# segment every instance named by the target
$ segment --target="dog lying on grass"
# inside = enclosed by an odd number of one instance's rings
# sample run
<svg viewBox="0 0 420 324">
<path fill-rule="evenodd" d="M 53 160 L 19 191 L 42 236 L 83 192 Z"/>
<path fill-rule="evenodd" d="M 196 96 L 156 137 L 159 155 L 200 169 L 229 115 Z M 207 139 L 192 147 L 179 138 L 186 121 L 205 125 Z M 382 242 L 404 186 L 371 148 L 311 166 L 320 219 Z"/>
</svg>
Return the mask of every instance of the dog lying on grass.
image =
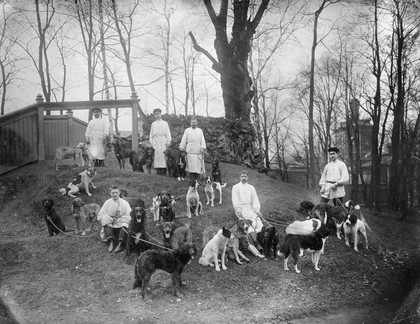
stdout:
<svg viewBox="0 0 420 324">
<path fill-rule="evenodd" d="M 172 274 L 173 292 L 173 296 L 178 296 L 178 288 L 183 285 L 181 277 L 181 274 L 184 268 L 189 262 L 192 259 L 196 256 L 197 250 L 193 243 L 183 243 L 178 249 L 171 251 L 156 250 L 154 249 L 141 253 L 136 262 L 135 267 L 135 280 L 132 289 L 139 287 L 141 287 L 142 293 L 142 298 L 146 299 L 146 289 L 154 272 L 158 269 L 165 271 Z"/>
<path fill-rule="evenodd" d="M 74 231 L 76 235 L 82 232 L 82 235 L 86 235 L 86 232 L 92 229 L 97 216 L 100 210 L 100 205 L 93 203 L 89 204 L 85 204 L 81 198 L 74 198 L 72 204 L 71 208 L 72 214 L 75 220 L 75 231 Z"/>
<path fill-rule="evenodd" d="M 54 207 L 54 201 L 51 199 L 43 199 L 42 201 L 42 205 L 45 212 L 44 215 L 44 219 L 46 223 L 49 235 L 50 236 L 57 235 L 61 233 L 59 232 L 65 232 L 65 227 L 60 217 L 57 213 Z"/>
<path fill-rule="evenodd" d="M 67 188 L 63 188 L 59 189 L 59 191 L 62 195 L 66 195 L 67 194 L 75 199 L 77 194 L 81 193 L 80 192 L 83 188 L 88 196 L 92 196 L 89 189 L 89 185 L 93 186 L 91 187 L 95 189 L 96 189 L 96 186 L 92 183 L 93 179 L 96 174 L 96 169 L 93 167 L 91 167 L 86 170 L 82 172 L 78 175 L 78 177 L 68 184 Z"/>
</svg>

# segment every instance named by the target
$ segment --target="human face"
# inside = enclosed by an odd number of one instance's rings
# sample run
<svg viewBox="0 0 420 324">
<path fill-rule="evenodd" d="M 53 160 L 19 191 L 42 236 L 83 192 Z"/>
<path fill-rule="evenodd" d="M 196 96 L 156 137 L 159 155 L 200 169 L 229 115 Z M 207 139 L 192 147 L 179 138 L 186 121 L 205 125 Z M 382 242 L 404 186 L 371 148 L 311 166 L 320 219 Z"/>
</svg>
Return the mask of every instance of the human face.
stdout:
<svg viewBox="0 0 420 324">
<path fill-rule="evenodd" d="M 161 113 L 159 112 L 155 112 L 157 113 L 154 113 L 156 119 L 160 119 L 161 117 Z"/>
<path fill-rule="evenodd" d="M 100 116 L 100 111 L 96 111 L 92 114 L 94 114 L 95 118 L 99 118 Z"/>
<path fill-rule="evenodd" d="M 331 161 L 335 161 L 337 159 L 338 155 L 336 152 L 330 152 L 329 155 Z"/>
<path fill-rule="evenodd" d="M 119 189 L 111 189 L 111 190 L 110 194 L 112 199 L 114 200 L 118 200 L 119 198 Z"/>
<path fill-rule="evenodd" d="M 197 120 L 196 119 L 192 119 L 191 122 L 191 126 L 194 130 L 197 126 Z"/>
<path fill-rule="evenodd" d="M 246 182 L 247 184 L 248 179 L 248 175 L 246 174 L 241 174 L 240 177 L 240 181 L 245 184 Z"/>
</svg>

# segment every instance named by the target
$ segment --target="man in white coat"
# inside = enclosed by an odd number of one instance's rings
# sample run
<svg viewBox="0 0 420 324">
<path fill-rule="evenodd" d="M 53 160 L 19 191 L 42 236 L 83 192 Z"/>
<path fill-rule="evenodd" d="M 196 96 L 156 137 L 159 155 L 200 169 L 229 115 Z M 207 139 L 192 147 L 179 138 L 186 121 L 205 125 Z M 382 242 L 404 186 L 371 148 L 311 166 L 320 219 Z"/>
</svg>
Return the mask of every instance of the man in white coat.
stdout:
<svg viewBox="0 0 420 324">
<path fill-rule="evenodd" d="M 204 158 L 203 154 L 206 149 L 206 144 L 203 132 L 200 128 L 197 127 L 197 119 L 194 115 L 191 120 L 191 127 L 187 128 L 184 132 L 179 148 L 185 151 L 187 155 L 186 165 L 186 169 L 189 173 L 190 179 L 199 179 L 199 175 L 205 173 L 205 169 Z"/>
<path fill-rule="evenodd" d="M 118 245 L 115 250 L 115 254 L 123 250 L 123 246 L 126 242 L 127 236 L 127 229 L 131 220 L 131 208 L 128 202 L 120 197 L 120 191 L 118 186 L 112 186 L 110 193 L 111 197 L 110 199 L 106 200 L 99 212 L 97 217 L 103 227 L 103 241 L 109 242 L 109 247 L 108 251 L 112 253 L 114 246 L 114 241 L 118 241 Z"/>
<path fill-rule="evenodd" d="M 238 218 L 242 218 L 246 219 L 251 220 L 252 224 L 248 229 L 248 233 L 251 238 L 254 245 L 259 251 L 263 250 L 257 239 L 257 234 L 263 229 L 263 224 L 260 216 L 262 216 L 260 209 L 261 206 L 254 186 L 248 183 L 248 173 L 246 170 L 242 170 L 240 174 L 240 182 L 232 187 L 232 202 L 235 213 Z"/>
<path fill-rule="evenodd" d="M 167 163 L 166 158 L 164 152 L 170 144 L 172 139 L 171 134 L 168 123 L 161 118 L 161 109 L 157 108 L 153 110 L 156 120 L 152 123 L 150 133 L 149 140 L 151 144 L 154 149 L 154 167 L 156 170 L 156 174 L 161 175 L 166 175 Z"/>
<path fill-rule="evenodd" d="M 88 149 L 94 161 L 94 166 L 104 166 L 104 162 L 106 153 L 105 148 L 105 140 L 108 135 L 108 127 L 107 123 L 104 119 L 100 118 L 101 109 L 97 108 L 93 108 L 93 119 L 89 121 L 85 134 L 86 143 L 88 144 Z"/>
</svg>

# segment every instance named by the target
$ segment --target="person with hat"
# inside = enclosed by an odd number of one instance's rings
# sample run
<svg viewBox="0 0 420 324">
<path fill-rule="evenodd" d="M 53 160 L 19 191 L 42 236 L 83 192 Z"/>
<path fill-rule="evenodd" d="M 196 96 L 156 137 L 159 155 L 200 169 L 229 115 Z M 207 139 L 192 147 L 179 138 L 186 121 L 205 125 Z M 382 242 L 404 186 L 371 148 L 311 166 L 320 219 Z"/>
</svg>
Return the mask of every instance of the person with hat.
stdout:
<svg viewBox="0 0 420 324">
<path fill-rule="evenodd" d="M 149 138 L 151 144 L 154 149 L 154 157 L 153 161 L 155 170 L 157 175 L 166 175 L 167 164 L 166 159 L 164 152 L 170 144 L 172 139 L 170 129 L 168 123 L 161 118 L 162 111 L 159 107 L 153 110 L 153 114 L 155 115 L 155 121 L 151 124 L 151 128 Z"/>
<path fill-rule="evenodd" d="M 94 161 L 94 166 L 104 166 L 104 162 L 106 154 L 105 145 L 105 141 L 108 135 L 108 125 L 105 119 L 100 118 L 101 114 L 101 108 L 93 108 L 93 119 L 89 121 L 85 134 L 86 143 L 88 144 L 88 149 Z"/>
<path fill-rule="evenodd" d="M 180 150 L 186 151 L 186 171 L 188 171 L 190 179 L 199 179 L 200 174 L 205 174 L 205 170 L 204 153 L 206 149 L 206 144 L 204 136 L 202 129 L 197 127 L 197 120 L 196 116 L 192 116 L 190 123 L 191 127 L 187 128 L 184 132 L 179 146 Z"/>
<path fill-rule="evenodd" d="M 320 203 L 328 203 L 332 198 L 335 206 L 339 204 L 337 200 L 339 200 L 342 206 L 344 200 L 345 192 L 344 184 L 349 181 L 349 175 L 348 170 L 346 164 L 338 159 L 339 148 L 335 147 L 330 147 L 328 150 L 330 161 L 325 167 L 320 180 L 319 184 L 321 188 L 320 192 L 321 196 Z"/>
</svg>

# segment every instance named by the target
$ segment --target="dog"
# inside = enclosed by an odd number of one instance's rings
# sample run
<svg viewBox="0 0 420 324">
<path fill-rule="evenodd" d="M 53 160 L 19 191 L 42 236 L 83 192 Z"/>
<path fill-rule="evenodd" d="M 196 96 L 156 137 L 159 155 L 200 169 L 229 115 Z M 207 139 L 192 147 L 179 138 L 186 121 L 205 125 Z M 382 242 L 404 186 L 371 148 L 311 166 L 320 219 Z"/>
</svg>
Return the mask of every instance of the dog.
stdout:
<svg viewBox="0 0 420 324">
<path fill-rule="evenodd" d="M 74 159 L 74 163 L 78 165 L 79 166 L 84 166 L 85 164 L 85 160 L 83 156 L 85 151 L 86 152 L 87 152 L 87 144 L 81 142 L 74 146 L 62 146 L 57 148 L 55 152 L 55 156 L 54 160 L 55 170 L 59 172 L 59 168 L 58 166 L 61 161 L 66 158 L 72 158 Z M 76 163 L 79 159 L 80 163 Z"/>
<path fill-rule="evenodd" d="M 159 221 L 169 222 L 173 222 L 175 219 L 175 212 L 173 207 L 172 206 L 176 202 L 174 198 L 171 194 L 166 191 L 163 191 L 157 195 L 157 198 L 156 203 L 158 200 L 158 213 L 157 217 Z"/>
<path fill-rule="evenodd" d="M 163 242 L 164 246 L 169 248 L 176 249 L 183 243 L 187 242 L 188 243 L 192 243 L 193 235 L 189 225 L 183 224 L 179 226 L 173 222 L 162 222 L 161 228 L 163 235 Z"/>
<path fill-rule="evenodd" d="M 360 209 L 353 209 L 347 216 L 345 220 L 342 225 L 344 230 L 345 240 L 345 244 L 350 247 L 349 238 L 351 235 L 354 240 L 354 250 L 359 253 L 358 246 L 358 233 L 361 233 L 364 238 L 365 242 L 365 248 L 368 249 L 368 243 L 366 227 L 371 231 L 372 231 L 370 227 L 367 223 L 363 215 L 360 211 Z"/>
<path fill-rule="evenodd" d="M 165 156 L 167 164 L 167 171 L 169 176 L 177 179 L 180 180 L 178 171 L 177 162 L 177 158 L 179 154 L 180 149 L 176 147 L 171 143 L 165 151 L 163 152 Z"/>
<path fill-rule="evenodd" d="M 209 204 L 213 207 L 214 207 L 214 202 L 215 196 L 214 192 L 213 183 L 210 176 L 208 176 L 206 180 L 205 191 L 206 196 L 207 200 L 206 205 L 210 205 Z"/>
<path fill-rule="evenodd" d="M 167 251 L 152 249 L 141 253 L 136 262 L 135 267 L 135 280 L 132 289 L 139 287 L 141 287 L 143 301 L 146 297 L 146 292 L 147 286 L 154 272 L 158 269 L 165 271 L 172 274 L 173 290 L 173 295 L 178 297 L 178 288 L 183 285 L 181 277 L 181 273 L 190 260 L 195 258 L 197 251 L 195 245 L 191 243 L 184 243 L 177 250 Z"/>
<path fill-rule="evenodd" d="M 65 227 L 60 217 L 57 213 L 54 207 L 54 201 L 51 199 L 43 199 L 42 201 L 42 205 L 45 212 L 44 215 L 44 219 L 46 223 L 49 235 L 50 236 L 57 235 L 61 233 L 59 232 L 65 232 Z"/>
<path fill-rule="evenodd" d="M 189 183 L 189 188 L 186 196 L 187 214 L 187 218 L 191 218 L 193 213 L 196 216 L 202 215 L 202 204 L 200 201 L 200 199 L 198 191 L 199 183 L 197 180 L 191 179 Z"/>
<path fill-rule="evenodd" d="M 93 203 L 89 204 L 85 204 L 81 198 L 74 198 L 72 202 L 71 210 L 73 216 L 75 220 L 75 229 L 74 231 L 76 235 L 82 232 L 82 235 L 86 235 L 86 232 L 91 230 L 93 228 L 94 222 L 100 210 L 100 205 Z M 87 225 L 90 224 L 90 226 Z"/>
<path fill-rule="evenodd" d="M 257 232 L 257 239 L 259 243 L 263 248 L 263 250 L 265 257 L 269 257 L 270 256 L 270 252 L 273 251 L 273 259 L 276 259 L 277 245 L 278 247 L 279 239 L 279 234 L 274 226 L 268 225 L 264 225 L 262 229 L 258 234 Z"/>
<path fill-rule="evenodd" d="M 252 224 L 252 221 L 247 219 L 242 219 L 242 218 L 237 220 L 237 222 L 233 228 L 232 227 L 232 232 L 235 238 L 238 240 L 240 249 L 241 248 L 246 249 L 252 253 L 255 256 L 262 258 L 264 258 L 264 255 L 260 253 L 256 247 L 249 241 L 248 232 L 249 228 Z"/>
<path fill-rule="evenodd" d="M 117 136 L 114 136 L 113 141 L 112 139 L 111 143 L 114 148 L 114 152 L 119 164 L 120 169 L 123 170 L 125 169 L 125 159 L 129 158 L 130 164 L 132 165 L 133 171 L 137 171 L 137 160 L 139 160 L 138 153 L 131 149 L 125 148 L 127 147 L 125 146 L 129 144 L 129 140 L 125 140 L 126 143 L 124 143 L 123 139 Z"/>
<path fill-rule="evenodd" d="M 151 174 L 151 169 L 153 164 L 154 154 L 154 148 L 150 146 L 145 146 L 147 147 L 142 148 L 143 155 L 142 156 L 140 159 L 139 164 L 141 167 L 141 172 L 144 172 L 144 170 L 143 166 L 145 165 L 145 167 L 148 173 Z"/>
<path fill-rule="evenodd" d="M 178 176 L 177 180 L 180 181 L 184 181 L 186 177 L 186 151 L 184 150 L 180 150 L 177 159 L 177 164 Z"/>
<path fill-rule="evenodd" d="M 347 213 L 347 211 L 344 207 L 340 206 L 335 206 L 325 203 L 321 203 L 314 206 L 309 212 L 309 218 L 315 218 L 320 219 L 322 223 L 327 224 L 336 234 L 338 239 L 341 239 L 341 226 Z M 325 222 L 325 218 L 327 218 L 327 222 Z M 301 207 L 303 203 L 302 201 Z"/>
<path fill-rule="evenodd" d="M 66 195 L 67 194 L 72 197 L 75 198 L 77 193 L 78 195 L 83 187 L 85 191 L 88 196 L 92 196 L 92 195 L 89 190 L 89 183 L 94 189 L 98 188 L 93 184 L 92 180 L 96 174 L 96 169 L 93 167 L 91 167 L 86 170 L 82 172 L 78 175 L 78 177 L 68 184 L 67 188 L 63 188 L 59 189 L 59 191 L 62 195 Z"/>
<path fill-rule="evenodd" d="M 314 233 L 310 235 L 300 235 L 290 234 L 286 235 L 285 239 L 281 247 L 277 252 L 279 256 L 284 256 L 284 270 L 289 271 L 288 264 L 287 266 L 289 256 L 292 255 L 294 262 L 294 268 L 296 273 L 300 273 L 297 264 L 299 256 L 303 256 L 303 250 L 307 250 L 312 252 L 312 262 L 316 271 L 320 271 L 319 265 L 319 261 L 322 249 L 324 244 L 324 240 L 329 236 L 331 232 L 331 228 L 325 225 L 323 225 Z"/>
<path fill-rule="evenodd" d="M 220 266 L 218 260 L 219 253 L 221 256 L 221 265 L 223 270 L 227 270 L 225 263 L 225 256 L 227 244 L 229 239 L 233 239 L 234 237 L 230 230 L 229 230 L 224 227 L 218 231 L 216 235 L 214 235 L 212 239 L 208 241 L 204 248 L 202 252 L 202 256 L 199 260 L 199 264 L 205 266 L 209 265 L 214 266 L 216 271 L 220 271 Z M 205 232 L 206 228 L 203 233 L 203 245 L 204 247 Z"/>
<path fill-rule="evenodd" d="M 147 218 L 146 213 L 144 207 L 138 206 L 132 209 L 130 213 L 131 219 L 129 226 L 127 231 L 128 235 L 126 247 L 126 256 L 128 256 L 134 251 L 139 255 L 146 250 L 150 249 L 151 245 L 148 241 L 149 241 L 149 236 L 146 231 L 146 222 Z"/>
<path fill-rule="evenodd" d="M 212 170 L 211 177 L 212 181 L 215 185 L 215 190 L 218 191 L 219 191 L 220 196 L 219 200 L 219 204 L 222 204 L 222 188 L 224 188 L 226 187 L 226 183 L 222 183 L 221 176 L 221 174 L 219 166 L 219 160 L 215 159 L 214 159 L 212 163 Z"/>
</svg>

